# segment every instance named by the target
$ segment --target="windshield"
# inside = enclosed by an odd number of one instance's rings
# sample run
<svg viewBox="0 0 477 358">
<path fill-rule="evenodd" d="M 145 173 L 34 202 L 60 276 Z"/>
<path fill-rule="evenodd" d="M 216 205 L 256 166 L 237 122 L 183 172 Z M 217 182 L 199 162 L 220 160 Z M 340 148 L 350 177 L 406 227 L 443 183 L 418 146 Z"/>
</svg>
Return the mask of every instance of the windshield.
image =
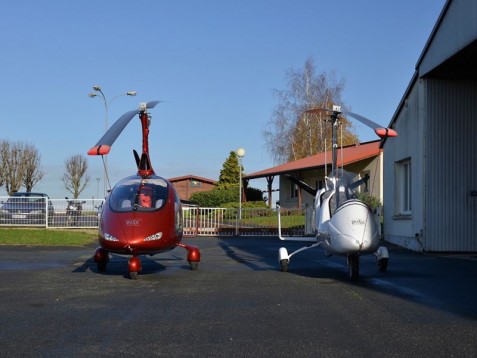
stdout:
<svg viewBox="0 0 477 358">
<path fill-rule="evenodd" d="M 343 169 L 339 168 L 332 171 L 326 178 L 327 190 L 335 188 L 335 183 L 337 188 L 338 187 L 342 186 L 347 187 L 351 186 L 357 176 L 357 174 L 343 170 Z"/>
<path fill-rule="evenodd" d="M 153 211 L 161 208 L 166 204 L 168 193 L 168 184 L 163 178 L 157 177 L 152 177 L 145 179 L 137 176 L 133 176 L 122 180 L 112 189 L 109 198 L 109 202 L 112 210 L 125 212 L 130 211 Z"/>
<path fill-rule="evenodd" d="M 354 182 L 353 180 L 358 176 L 354 173 L 346 171 L 340 168 L 332 171 L 328 177 L 326 177 L 328 191 L 326 196 L 333 195 L 329 202 L 330 204 L 330 214 L 333 215 L 337 208 L 341 205 L 348 200 L 355 198 L 355 194 L 352 189 Z M 336 189 L 333 193 L 332 189 Z"/>
</svg>

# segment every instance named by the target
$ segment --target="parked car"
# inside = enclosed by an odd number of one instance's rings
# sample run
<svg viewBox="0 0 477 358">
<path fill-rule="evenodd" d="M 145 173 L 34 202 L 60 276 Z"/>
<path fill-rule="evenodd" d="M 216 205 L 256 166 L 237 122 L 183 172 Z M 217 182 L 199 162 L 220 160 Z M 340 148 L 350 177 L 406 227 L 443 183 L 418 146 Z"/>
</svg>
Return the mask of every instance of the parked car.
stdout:
<svg viewBox="0 0 477 358">
<path fill-rule="evenodd" d="M 15 225 L 45 225 L 46 223 L 47 214 L 46 207 L 48 207 L 48 218 L 50 223 L 54 215 L 54 208 L 47 194 L 42 193 L 24 192 L 16 192 L 5 202 L 1 202 L 2 205 L 0 209 L 0 224 Z"/>
</svg>

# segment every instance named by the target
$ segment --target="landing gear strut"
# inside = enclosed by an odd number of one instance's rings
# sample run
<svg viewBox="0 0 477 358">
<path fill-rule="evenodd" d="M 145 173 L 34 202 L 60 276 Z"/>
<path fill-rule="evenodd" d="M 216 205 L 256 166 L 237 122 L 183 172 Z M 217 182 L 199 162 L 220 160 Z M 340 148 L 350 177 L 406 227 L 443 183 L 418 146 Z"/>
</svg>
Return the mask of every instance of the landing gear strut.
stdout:
<svg viewBox="0 0 477 358">
<path fill-rule="evenodd" d="M 188 254 L 187 259 L 189 263 L 190 267 L 190 269 L 194 271 L 198 269 L 198 264 L 200 261 L 200 252 L 198 248 L 194 246 L 180 243 L 177 245 L 187 250 Z"/>
<path fill-rule="evenodd" d="M 353 280 L 357 280 L 359 277 L 359 254 L 348 254 L 347 258 L 349 277 Z"/>
<path fill-rule="evenodd" d="M 389 255 L 388 251 L 386 247 L 379 247 L 377 251 L 373 254 L 376 256 L 379 272 L 386 272 L 387 270 Z"/>
<path fill-rule="evenodd" d="M 96 249 L 96 250 L 93 257 L 97 265 L 97 270 L 101 272 L 107 271 L 106 270 L 107 264 L 109 261 L 109 255 L 108 251 L 104 250 L 104 249 L 100 247 Z"/>
<path fill-rule="evenodd" d="M 138 273 L 142 270 L 140 258 L 136 256 L 131 257 L 128 262 L 128 266 L 129 274 L 131 279 L 136 280 L 138 277 Z"/>
</svg>

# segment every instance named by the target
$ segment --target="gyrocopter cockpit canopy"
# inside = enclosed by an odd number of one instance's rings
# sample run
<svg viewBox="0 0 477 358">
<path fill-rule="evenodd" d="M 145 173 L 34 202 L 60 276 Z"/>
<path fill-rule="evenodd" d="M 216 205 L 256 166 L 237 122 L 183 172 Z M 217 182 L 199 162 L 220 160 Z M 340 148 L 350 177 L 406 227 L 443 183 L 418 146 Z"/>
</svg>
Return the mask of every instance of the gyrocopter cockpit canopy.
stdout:
<svg viewBox="0 0 477 358">
<path fill-rule="evenodd" d="M 143 211 L 153 211 L 158 210 L 164 206 L 167 200 L 169 190 L 167 181 L 160 177 L 156 176 L 152 176 L 145 179 L 139 176 L 135 175 L 126 178 L 117 183 L 109 195 L 109 204 L 112 210 L 118 212 Z"/>
<path fill-rule="evenodd" d="M 334 170 L 330 172 L 329 176 L 326 177 L 327 190 L 333 189 L 336 187 L 352 187 L 357 177 L 357 174 L 347 171 L 343 169 L 339 168 Z"/>
</svg>

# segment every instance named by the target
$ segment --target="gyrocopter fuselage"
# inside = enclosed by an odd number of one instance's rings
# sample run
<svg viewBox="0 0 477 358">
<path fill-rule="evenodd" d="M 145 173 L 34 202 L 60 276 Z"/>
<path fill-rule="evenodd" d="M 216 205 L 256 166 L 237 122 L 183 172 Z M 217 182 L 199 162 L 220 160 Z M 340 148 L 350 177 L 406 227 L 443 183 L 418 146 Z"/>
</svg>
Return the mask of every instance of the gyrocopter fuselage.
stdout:
<svg viewBox="0 0 477 358">
<path fill-rule="evenodd" d="M 387 270 L 389 254 L 385 246 L 380 246 L 380 238 L 377 224 L 371 208 L 364 202 L 356 198 L 354 189 L 365 182 L 368 178 L 361 179 L 353 181 L 356 175 L 337 168 L 337 129 L 341 115 L 346 114 L 373 128 L 378 136 L 382 138 L 398 136 L 396 132 L 389 128 L 384 128 L 366 118 L 351 112 L 342 112 L 340 106 L 333 106 L 333 110 L 323 109 L 311 109 L 306 113 L 330 112 L 330 120 L 332 127 L 332 172 L 326 177 L 324 189 L 316 190 L 311 190 L 307 184 L 296 181 L 296 183 L 315 195 L 314 204 L 314 227 L 315 237 L 282 237 L 281 232 L 281 222 L 279 213 L 279 238 L 283 240 L 312 242 L 312 244 L 303 247 L 289 254 L 286 248 L 282 247 L 279 250 L 279 262 L 281 271 L 288 271 L 291 257 L 300 252 L 316 247 L 321 247 L 329 255 L 334 254 L 347 256 L 348 271 L 351 279 L 357 279 L 359 275 L 359 257 L 363 254 L 374 253 L 377 259 L 379 270 L 383 272 Z"/>
<path fill-rule="evenodd" d="M 89 155 L 104 155 L 108 154 L 113 143 L 129 122 L 138 114 L 141 122 L 142 130 L 142 153 L 140 157 L 137 152 L 133 151 L 137 166 L 137 173 L 119 181 L 110 192 L 106 198 L 102 210 L 98 235 L 100 246 L 95 252 L 94 259 L 97 264 L 98 271 L 106 270 L 110 253 L 126 255 L 131 255 L 128 266 L 130 277 L 135 280 L 142 269 L 139 255 L 152 255 L 171 250 L 179 246 L 187 250 L 188 254 L 187 259 L 192 270 L 196 270 L 200 259 L 200 252 L 197 247 L 181 243 L 182 237 L 182 217 L 181 202 L 175 188 L 165 179 L 155 174 L 152 168 L 149 156 L 149 144 L 148 140 L 150 119 L 147 109 L 154 108 L 158 101 L 146 103 L 141 103 L 138 110 L 129 111 L 118 119 L 98 142 L 95 146 L 88 151 Z"/>
</svg>

